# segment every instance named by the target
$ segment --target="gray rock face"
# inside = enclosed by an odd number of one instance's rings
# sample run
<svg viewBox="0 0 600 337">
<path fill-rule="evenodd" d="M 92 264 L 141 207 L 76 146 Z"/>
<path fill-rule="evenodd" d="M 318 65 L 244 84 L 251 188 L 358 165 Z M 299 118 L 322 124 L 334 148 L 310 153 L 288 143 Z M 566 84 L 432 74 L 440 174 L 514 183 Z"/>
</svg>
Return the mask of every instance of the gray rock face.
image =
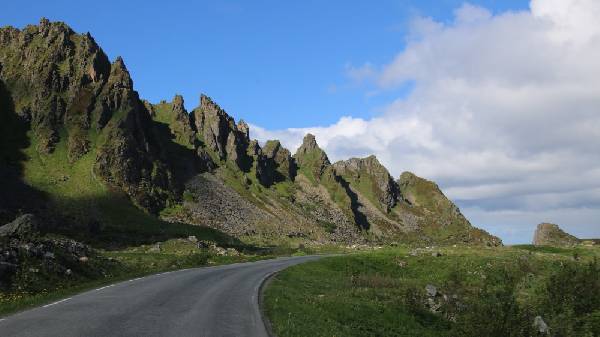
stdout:
<svg viewBox="0 0 600 337">
<path fill-rule="evenodd" d="M 348 160 L 336 162 L 334 165 L 336 172 L 352 183 L 353 182 L 358 185 L 365 185 L 360 183 L 363 180 L 367 180 L 367 185 L 371 185 L 371 193 L 376 197 L 381 207 L 388 213 L 394 207 L 399 198 L 399 187 L 387 170 L 377 159 L 374 155 L 364 158 L 352 158 Z"/>
<path fill-rule="evenodd" d="M 580 243 L 579 239 L 563 231 L 558 225 L 549 223 L 542 223 L 538 225 L 534 234 L 533 243 L 535 245 L 543 245 L 566 246 L 571 246 Z"/>
<path fill-rule="evenodd" d="M 275 166 L 275 170 L 279 177 L 276 177 L 280 180 L 284 180 L 287 179 L 292 180 L 295 178 L 296 172 L 296 166 L 294 161 L 289 150 L 283 147 L 278 140 L 270 140 L 266 142 L 266 143 L 262 151 L 266 158 L 271 159 Z"/>
<path fill-rule="evenodd" d="M 249 141 L 248 125 L 243 121 L 238 127 L 233 119 L 209 97 L 205 95 L 201 95 L 200 106 L 193 111 L 193 120 L 197 131 L 201 137 L 206 147 L 214 152 L 223 160 L 227 159 L 236 163 L 242 170 L 247 171 L 249 168 L 249 161 L 246 155 L 246 151 Z"/>
<path fill-rule="evenodd" d="M 40 224 L 36 216 L 32 214 L 26 214 L 19 217 L 12 222 L 8 224 L 4 225 L 0 227 L 0 237 L 25 237 L 35 235 L 40 228 Z"/>
</svg>

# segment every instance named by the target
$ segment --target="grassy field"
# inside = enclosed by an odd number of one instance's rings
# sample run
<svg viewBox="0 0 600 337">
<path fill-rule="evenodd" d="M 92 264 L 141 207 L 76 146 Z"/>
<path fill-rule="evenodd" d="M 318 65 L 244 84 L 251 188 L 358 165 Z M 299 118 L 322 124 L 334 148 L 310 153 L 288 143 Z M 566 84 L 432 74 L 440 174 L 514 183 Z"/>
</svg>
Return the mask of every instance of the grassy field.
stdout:
<svg viewBox="0 0 600 337">
<path fill-rule="evenodd" d="M 265 292 L 264 308 L 277 336 L 536 336 L 540 335 L 533 324 L 536 316 L 540 316 L 549 327 L 551 336 L 600 336 L 600 268 L 596 260 L 600 255 L 600 249 L 591 247 L 567 248 L 516 246 L 497 248 L 453 247 L 434 249 L 389 248 L 371 252 L 329 258 L 289 268 L 274 277 Z"/>
</svg>

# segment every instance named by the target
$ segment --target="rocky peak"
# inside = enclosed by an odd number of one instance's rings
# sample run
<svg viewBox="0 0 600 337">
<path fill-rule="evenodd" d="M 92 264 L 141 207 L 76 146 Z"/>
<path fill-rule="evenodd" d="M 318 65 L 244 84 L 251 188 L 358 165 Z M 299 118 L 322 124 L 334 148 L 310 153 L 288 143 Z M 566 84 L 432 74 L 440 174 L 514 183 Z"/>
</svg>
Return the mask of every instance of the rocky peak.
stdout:
<svg viewBox="0 0 600 337">
<path fill-rule="evenodd" d="M 297 151 L 297 153 L 300 152 L 305 152 L 313 150 L 321 150 L 316 141 L 316 137 L 312 134 L 311 133 L 307 133 L 303 139 L 303 142 L 301 146 Z"/>
<path fill-rule="evenodd" d="M 399 190 L 398 186 L 388 171 L 378 160 L 374 155 L 364 158 L 352 158 L 348 160 L 337 162 L 333 165 L 337 173 L 348 180 L 358 183 L 357 185 L 366 185 L 359 183 L 366 179 L 368 182 L 367 186 L 371 186 L 371 191 L 365 192 L 374 196 L 384 211 L 389 212 L 395 205 L 399 197 Z"/>
<path fill-rule="evenodd" d="M 235 120 L 231 117 L 222 109 L 208 96 L 201 94 L 200 106 L 193 111 L 193 122 L 206 147 L 217 154 L 223 160 L 228 160 L 233 162 L 243 171 L 248 171 L 250 168 L 251 161 L 247 154 L 247 149 L 249 141 L 249 130 L 248 126 L 245 122 L 241 122 L 239 126 L 235 124 Z"/>
<path fill-rule="evenodd" d="M 109 84 L 115 87 L 129 89 L 133 89 L 133 82 L 124 62 L 121 56 L 118 56 L 115 61 L 111 65 L 111 69 L 109 77 Z"/>
<path fill-rule="evenodd" d="M 184 104 L 184 100 L 182 96 L 177 93 L 170 104 L 170 111 L 167 112 L 170 114 L 170 127 L 172 132 L 180 144 L 194 148 L 195 146 L 195 138 L 196 138 L 192 120 L 190 115 L 185 108 Z"/>
<path fill-rule="evenodd" d="M 263 154 L 274 163 L 276 172 L 275 177 L 276 180 L 283 180 L 287 179 L 292 180 L 295 178 L 296 172 L 296 166 L 289 150 L 283 147 L 278 140 L 270 140 L 265 143 L 265 145 L 262 150 Z"/>
<path fill-rule="evenodd" d="M 247 155 L 254 158 L 255 159 L 264 154 L 257 140 L 255 139 L 254 139 L 249 142 L 247 149 Z"/>
<path fill-rule="evenodd" d="M 15 112 L 31 122 L 31 127 L 37 135 L 38 150 L 43 153 L 51 153 L 56 145 L 61 139 L 60 129 L 64 127 L 75 131 L 69 133 L 69 157 L 75 161 L 86 149 L 83 131 L 88 129 L 94 102 L 93 97 L 97 95 L 104 85 L 110 71 L 110 65 L 107 57 L 89 34 L 78 35 L 62 22 L 51 22 L 43 17 L 38 26 L 30 25 L 21 30 L 10 27 L 0 28 L 0 62 L 3 66 L 1 79 L 12 93 L 15 106 Z"/>
<path fill-rule="evenodd" d="M 151 117 L 155 117 L 156 116 L 156 112 L 152 103 L 151 103 L 147 100 L 143 100 L 142 102 L 146 110 Z"/>
<path fill-rule="evenodd" d="M 238 124 L 237 125 L 237 129 L 242 135 L 245 139 L 247 141 L 249 141 L 249 125 L 243 120 L 239 120 Z"/>
<path fill-rule="evenodd" d="M 534 234 L 533 243 L 535 245 L 544 245 L 565 246 L 569 246 L 579 244 L 580 240 L 574 236 L 567 233 L 562 230 L 558 225 L 550 223 L 542 223 L 538 225 Z"/>
<path fill-rule="evenodd" d="M 318 145 L 316 141 L 315 136 L 309 133 L 304 137 L 302 145 L 298 149 L 294 157 L 299 168 L 306 173 L 313 176 L 310 178 L 319 179 L 327 167 L 331 165 L 331 164 L 326 154 Z"/>
<path fill-rule="evenodd" d="M 184 104 L 184 100 L 182 96 L 178 94 L 176 94 L 173 99 L 171 105 L 172 103 L 172 107 L 173 111 L 178 112 L 185 112 Z"/>
</svg>

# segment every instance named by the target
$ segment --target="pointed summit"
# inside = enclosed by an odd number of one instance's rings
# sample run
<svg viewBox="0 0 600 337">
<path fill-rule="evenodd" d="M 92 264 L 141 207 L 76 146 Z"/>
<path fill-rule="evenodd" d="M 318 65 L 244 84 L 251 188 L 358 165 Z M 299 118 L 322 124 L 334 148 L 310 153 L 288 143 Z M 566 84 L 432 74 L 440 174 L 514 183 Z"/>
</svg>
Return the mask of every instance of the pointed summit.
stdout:
<svg viewBox="0 0 600 337">
<path fill-rule="evenodd" d="M 111 68 L 109 78 L 109 84 L 115 87 L 129 89 L 133 90 L 133 82 L 124 62 L 121 56 L 118 56 L 115 61 L 111 64 Z"/>
<path fill-rule="evenodd" d="M 304 138 L 302 145 L 299 147 L 294 156 L 299 161 L 299 165 L 302 160 L 303 160 L 305 156 L 312 154 L 317 154 L 319 158 L 326 166 L 331 164 L 325 152 L 319 147 L 313 134 L 307 133 Z"/>
<path fill-rule="evenodd" d="M 326 168 L 330 166 L 331 164 L 326 154 L 318 145 L 316 141 L 315 136 L 309 133 L 304 137 L 302 145 L 298 149 L 294 157 L 301 171 L 311 179 L 314 180 L 319 180 Z"/>
<path fill-rule="evenodd" d="M 298 152 L 301 149 L 305 150 L 320 149 L 316 141 L 316 139 L 314 135 L 310 133 L 308 133 L 304 136 L 303 141 L 303 143 L 299 149 L 298 148 Z"/>
</svg>

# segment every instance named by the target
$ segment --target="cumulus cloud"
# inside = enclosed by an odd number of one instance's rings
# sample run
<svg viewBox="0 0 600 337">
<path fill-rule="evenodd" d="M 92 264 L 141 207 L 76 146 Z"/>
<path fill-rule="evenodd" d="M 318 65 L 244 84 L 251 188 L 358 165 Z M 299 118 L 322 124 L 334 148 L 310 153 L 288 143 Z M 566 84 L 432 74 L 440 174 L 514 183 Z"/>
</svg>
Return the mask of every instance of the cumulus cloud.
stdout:
<svg viewBox="0 0 600 337">
<path fill-rule="evenodd" d="M 531 0 L 530 10 L 492 15 L 487 9 L 467 4 L 455 10 L 453 22 L 443 23 L 421 17 L 414 19 L 405 44 L 388 64 L 348 68 L 354 79 L 370 79 L 374 90 L 398 87 L 410 81 L 415 85 L 411 94 L 390 103 L 382 114 L 372 119 L 344 117 L 332 125 L 301 129 L 265 130 L 255 126 L 253 135 L 260 140 L 278 138 L 292 150 L 298 147 L 305 132 L 312 132 L 333 160 L 375 153 L 396 177 L 406 169 L 438 182 L 451 198 L 455 199 L 475 224 L 504 236 L 524 230 L 531 231 L 538 221 L 560 221 L 575 233 L 600 235 L 600 158 L 600 26 L 596 23 L 600 14 L 600 2 L 593 0 Z M 577 209 L 585 210 L 576 217 Z M 590 234 L 591 223 L 596 231 Z"/>
</svg>

